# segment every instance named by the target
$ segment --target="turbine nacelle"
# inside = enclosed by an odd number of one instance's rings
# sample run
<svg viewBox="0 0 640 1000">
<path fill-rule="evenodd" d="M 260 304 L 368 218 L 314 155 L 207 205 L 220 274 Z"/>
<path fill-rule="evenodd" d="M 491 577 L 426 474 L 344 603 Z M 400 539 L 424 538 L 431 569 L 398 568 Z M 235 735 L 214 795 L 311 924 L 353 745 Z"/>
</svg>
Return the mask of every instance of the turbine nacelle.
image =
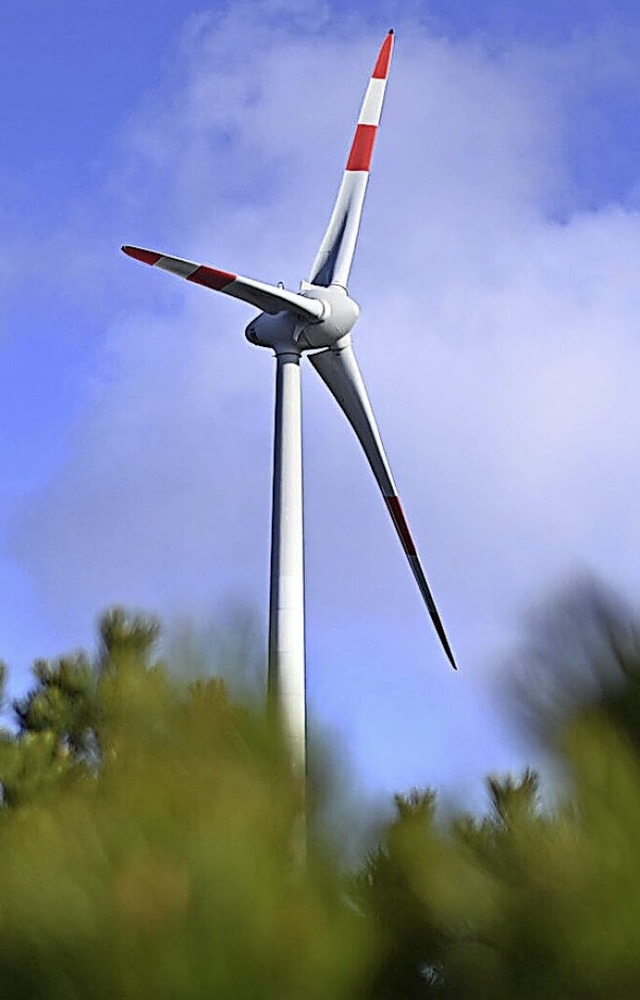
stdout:
<svg viewBox="0 0 640 1000">
<path fill-rule="evenodd" d="M 289 349 L 299 352 L 315 349 L 336 347 L 351 331 L 359 315 L 359 306 L 347 293 L 345 288 L 336 284 L 327 287 L 319 286 L 303 281 L 300 287 L 300 297 L 318 302 L 322 309 L 317 318 L 304 316 L 289 308 L 276 313 L 262 312 L 246 327 L 245 334 L 248 340 L 255 345 L 270 348 L 278 353 Z"/>
</svg>

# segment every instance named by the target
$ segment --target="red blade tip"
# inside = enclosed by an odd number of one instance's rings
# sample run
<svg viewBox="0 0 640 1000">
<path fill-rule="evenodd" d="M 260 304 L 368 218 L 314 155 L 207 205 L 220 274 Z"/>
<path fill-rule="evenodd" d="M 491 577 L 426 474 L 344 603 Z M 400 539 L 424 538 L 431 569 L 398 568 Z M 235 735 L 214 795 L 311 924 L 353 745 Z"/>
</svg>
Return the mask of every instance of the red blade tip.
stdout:
<svg viewBox="0 0 640 1000">
<path fill-rule="evenodd" d="M 394 40 L 394 35 L 393 31 L 389 31 L 382 44 L 371 78 L 386 79 L 388 74 Z"/>
<path fill-rule="evenodd" d="M 127 255 L 142 262 L 152 265 L 156 264 L 162 255 L 156 252 L 150 251 L 135 247 L 125 245 L 120 248 Z"/>
</svg>

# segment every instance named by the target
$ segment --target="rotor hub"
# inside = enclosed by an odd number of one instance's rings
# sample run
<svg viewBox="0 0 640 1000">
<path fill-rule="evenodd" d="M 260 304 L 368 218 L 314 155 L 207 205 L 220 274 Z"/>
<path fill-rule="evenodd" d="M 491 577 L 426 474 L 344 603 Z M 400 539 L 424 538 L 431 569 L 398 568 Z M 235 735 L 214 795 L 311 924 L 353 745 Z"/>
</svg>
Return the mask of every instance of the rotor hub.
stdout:
<svg viewBox="0 0 640 1000">
<path fill-rule="evenodd" d="M 302 281 L 300 291 L 303 297 L 319 301 L 324 307 L 319 320 L 311 321 L 287 310 L 274 314 L 262 312 L 246 327 L 245 334 L 250 342 L 259 346 L 270 347 L 279 353 L 290 349 L 297 352 L 332 347 L 351 331 L 359 315 L 359 307 L 342 285 L 316 286 Z"/>
</svg>

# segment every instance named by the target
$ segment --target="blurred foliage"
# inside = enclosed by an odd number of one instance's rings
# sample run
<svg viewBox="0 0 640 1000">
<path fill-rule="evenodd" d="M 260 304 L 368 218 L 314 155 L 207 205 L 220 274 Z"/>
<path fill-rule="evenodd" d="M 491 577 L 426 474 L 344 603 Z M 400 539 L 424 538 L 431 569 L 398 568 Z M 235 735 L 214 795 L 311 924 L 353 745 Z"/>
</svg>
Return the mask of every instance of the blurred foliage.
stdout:
<svg viewBox="0 0 640 1000">
<path fill-rule="evenodd" d="M 445 822 L 436 815 L 434 793 L 417 791 L 396 799 L 396 815 L 378 849 L 370 855 L 353 880 L 352 891 L 365 921 L 372 925 L 377 938 L 363 995 L 373 1000 L 416 1000 L 427 997 L 490 1000 L 638 1000 L 640 989 L 640 622 L 610 593 L 591 584 L 570 589 L 537 614 L 526 644 L 520 652 L 519 714 L 560 758 L 570 779 L 557 793 L 554 810 L 540 804 L 538 775 L 529 770 L 519 778 L 489 778 L 487 785 L 491 810 L 485 818 L 459 814 Z"/>
<path fill-rule="evenodd" d="M 303 866 L 295 860 L 301 803 L 301 785 L 289 769 L 283 746 L 261 716 L 231 701 L 220 679 L 183 684 L 152 656 L 158 632 L 155 622 L 114 610 L 101 621 L 101 650 L 93 665 L 83 656 L 36 664 L 34 689 L 15 706 L 19 730 L 1 734 L 0 771 L 4 801 L 0 822 L 0 995 L 9 998 L 102 998 L 323 997 L 353 996 L 366 959 L 366 930 L 352 907 L 345 905 L 342 883 L 318 848 Z"/>
<path fill-rule="evenodd" d="M 188 683 L 156 657 L 158 627 L 154 621 L 115 610 L 101 620 L 99 654 L 92 660 L 83 654 L 35 664 L 33 689 L 14 705 L 16 729 L 0 732 L 0 995 L 15 998 L 266 998 L 351 998 L 355 1000 L 490 1000 L 636 1000 L 640 995 L 640 627 L 629 611 L 595 588 L 582 588 L 555 600 L 520 651 L 522 714 L 560 758 L 570 779 L 557 791 L 555 808 L 545 805 L 536 773 L 487 779 L 487 815 L 440 815 L 433 791 L 417 790 L 396 797 L 394 818 L 383 827 L 379 845 L 347 874 L 327 841 L 311 836 L 305 863 L 299 857 L 303 789 L 287 763 L 286 749 L 263 713 L 233 700 L 220 678 Z"/>
<path fill-rule="evenodd" d="M 612 722 L 624 726 L 629 737 L 637 741 L 640 737 L 640 620 L 633 610 L 612 590 L 588 577 L 582 577 L 533 609 L 526 618 L 523 640 L 508 664 L 506 694 L 512 711 L 521 725 L 547 749 L 559 749 L 567 725 L 579 712 L 606 711 Z"/>
</svg>

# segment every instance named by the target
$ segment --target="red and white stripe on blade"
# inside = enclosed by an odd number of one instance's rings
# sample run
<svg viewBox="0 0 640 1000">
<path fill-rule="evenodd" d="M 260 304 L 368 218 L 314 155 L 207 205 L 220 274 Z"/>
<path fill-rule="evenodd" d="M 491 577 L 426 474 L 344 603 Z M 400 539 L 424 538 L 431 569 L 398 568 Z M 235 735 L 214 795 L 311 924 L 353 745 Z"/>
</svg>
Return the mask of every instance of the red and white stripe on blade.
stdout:
<svg viewBox="0 0 640 1000">
<path fill-rule="evenodd" d="M 436 631 L 451 665 L 457 670 L 456 663 L 405 517 L 367 393 L 352 346 L 348 345 L 339 350 L 332 349 L 309 355 L 309 360 L 319 374 L 342 409 L 359 439 L 381 491 L 404 550 Z"/>
<path fill-rule="evenodd" d="M 284 310 L 291 312 L 310 321 L 318 320 L 324 310 L 321 303 L 287 290 L 232 273 L 150 250 L 129 246 L 122 246 L 123 253 L 152 266 L 155 266 L 200 285 L 224 293 L 248 303 L 264 312 L 275 314 Z"/>
<path fill-rule="evenodd" d="M 315 285 L 327 286 L 334 283 L 346 288 L 356 245 L 367 186 L 371 161 L 382 109 L 393 48 L 394 35 L 391 29 L 382 45 L 365 95 L 342 181 L 328 227 L 311 269 L 309 281 Z"/>
</svg>

